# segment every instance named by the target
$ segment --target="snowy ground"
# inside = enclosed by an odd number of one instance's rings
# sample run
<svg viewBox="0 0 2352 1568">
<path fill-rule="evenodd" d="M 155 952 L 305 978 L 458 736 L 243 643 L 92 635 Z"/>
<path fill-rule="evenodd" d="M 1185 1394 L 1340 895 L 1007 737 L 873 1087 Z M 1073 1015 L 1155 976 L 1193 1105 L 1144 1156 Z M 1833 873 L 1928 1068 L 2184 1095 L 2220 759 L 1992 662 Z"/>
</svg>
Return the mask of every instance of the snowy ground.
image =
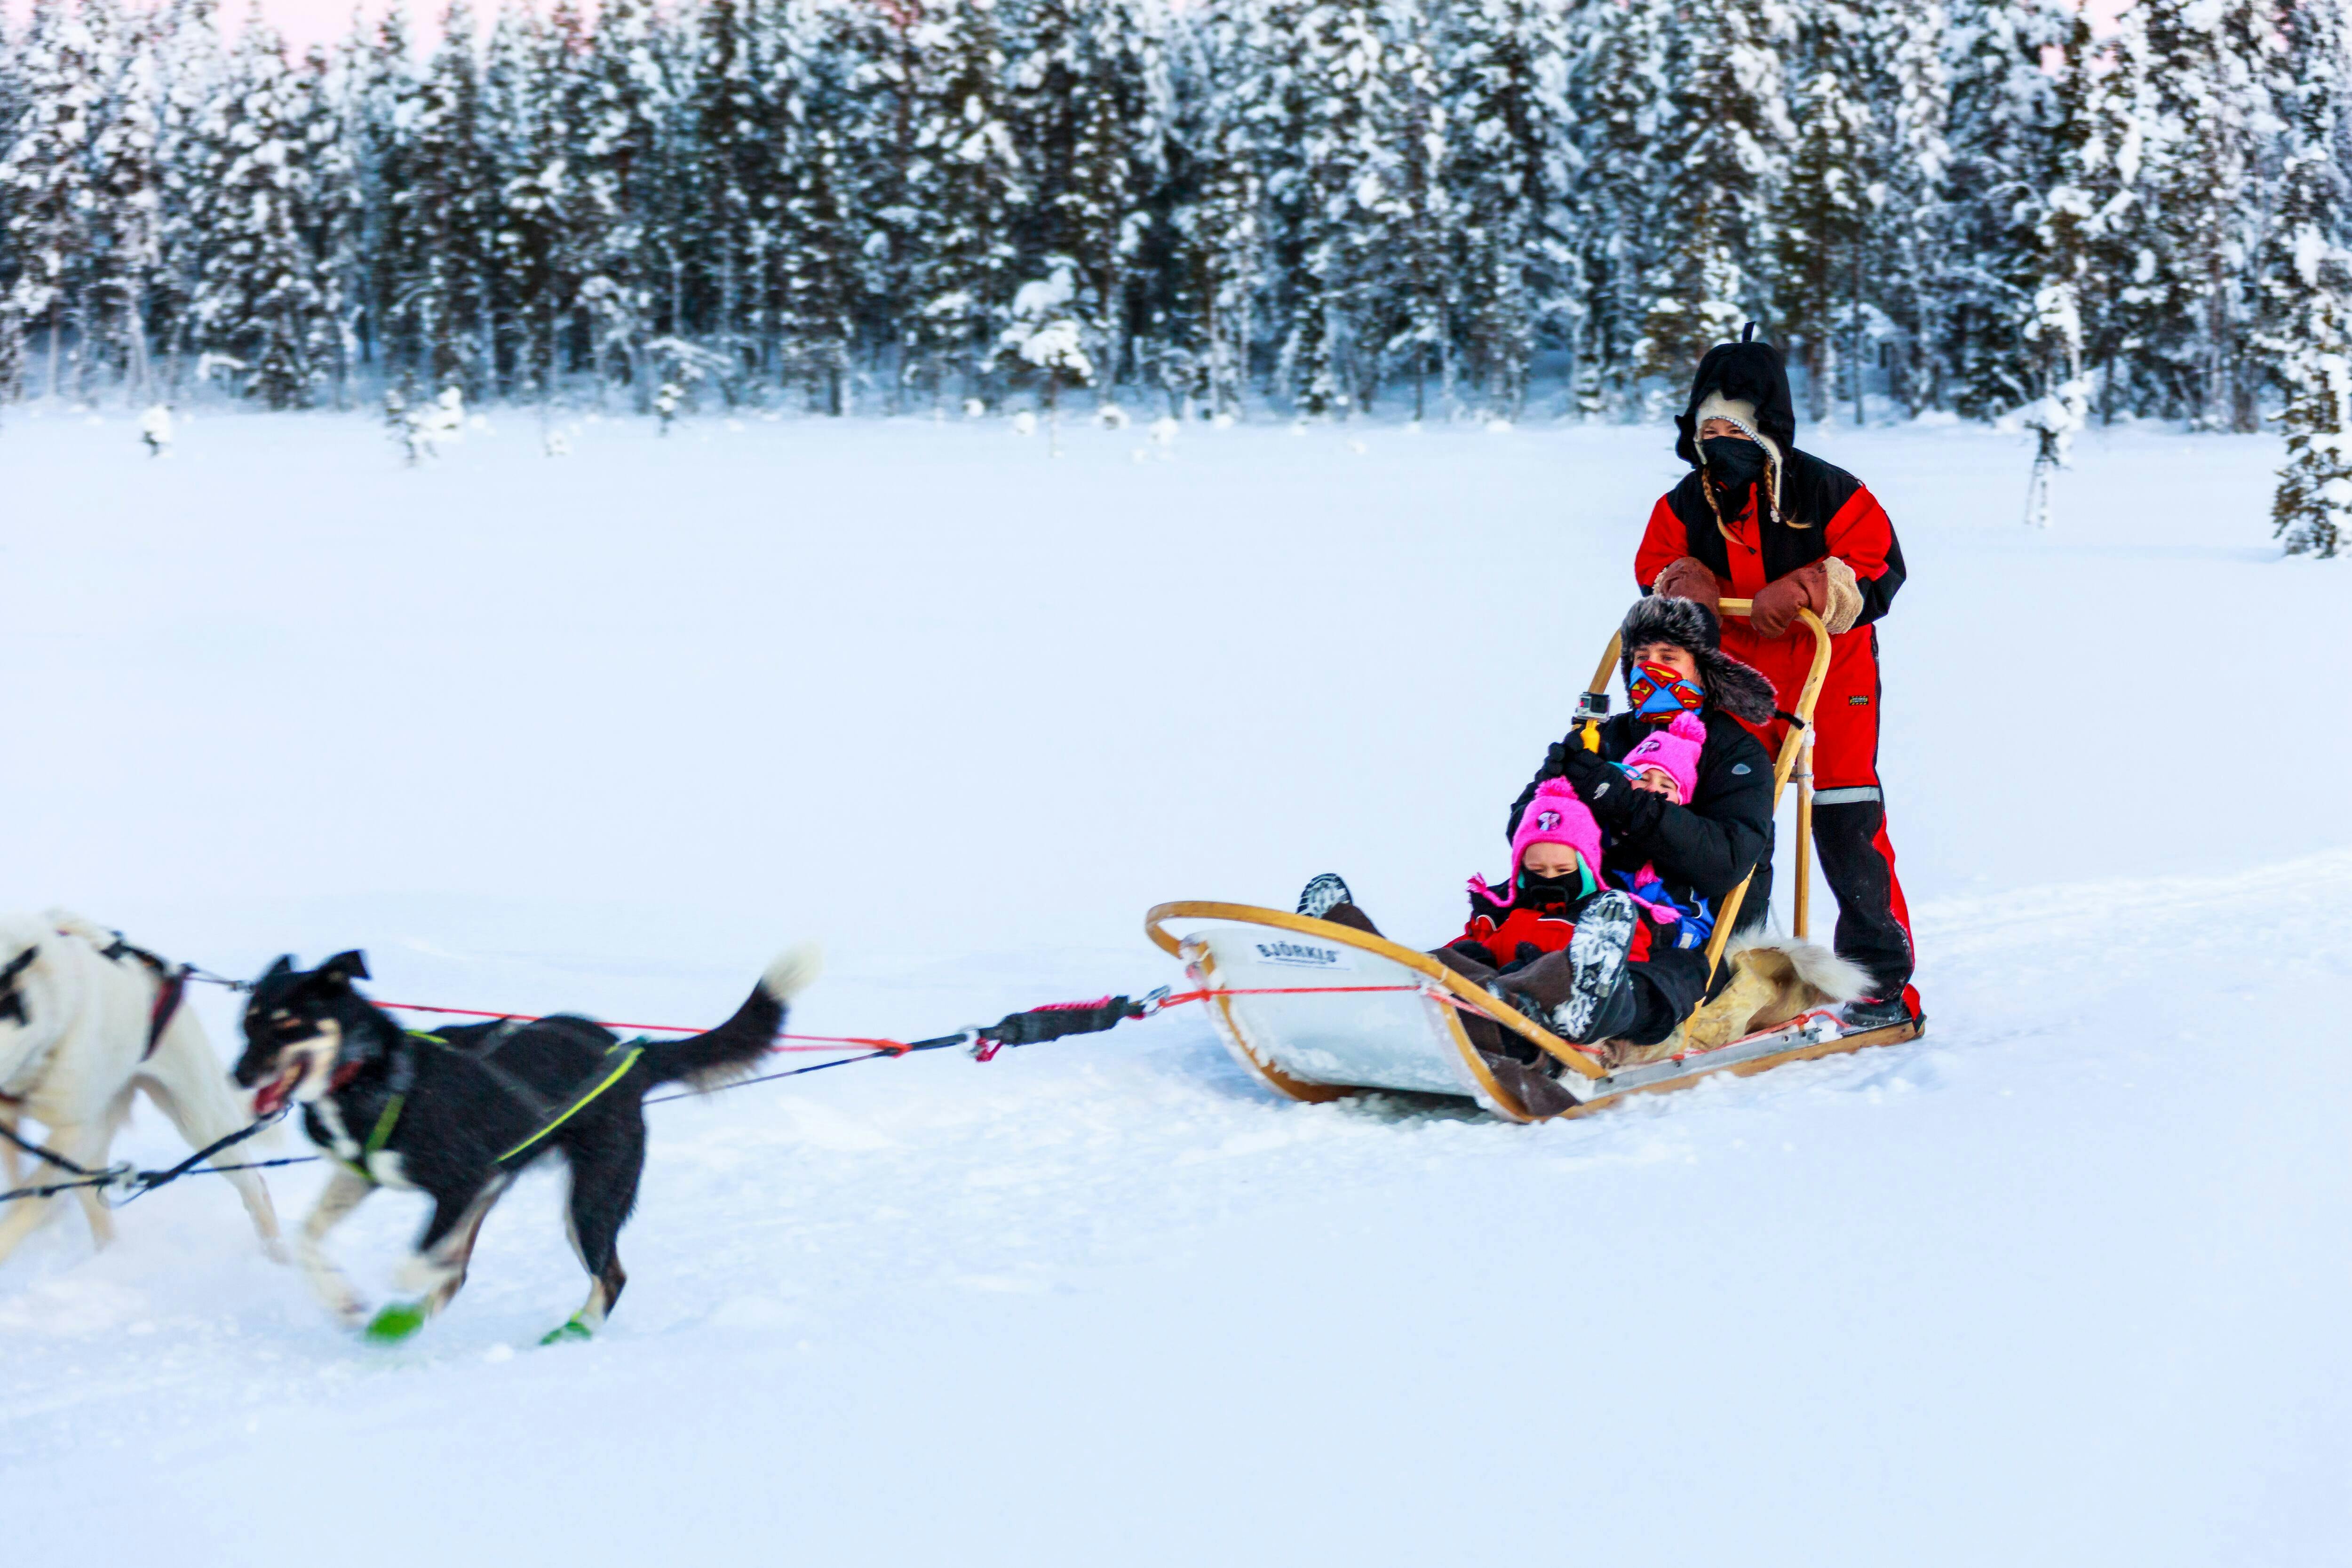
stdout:
<svg viewBox="0 0 2352 1568">
<path fill-rule="evenodd" d="M 2272 441 L 2122 432 L 2086 441 L 2047 536 L 2021 531 L 2022 438 L 1948 429 L 1824 434 L 1811 446 L 1868 477 L 1896 516 L 1914 574 L 1885 635 L 1888 795 L 1922 938 L 1931 1038 L 1532 1129 L 1416 1109 L 1276 1104 L 1227 1063 L 1196 1011 L 976 1064 L 943 1054 L 661 1108 L 620 1313 L 594 1345 L 522 1350 L 583 1294 L 544 1173 L 490 1221 L 467 1294 L 407 1350 L 356 1346 L 255 1249 L 224 1184 L 191 1180 L 130 1208 L 106 1256 L 73 1216 L 0 1266 L 0 1458 L 14 1557 L 120 1561 L 1019 1563 L 2339 1564 L 2352 1555 L 2351 1054 L 2338 999 L 2352 971 L 2344 570 L 2277 559 L 2265 536 Z M 1674 462 L 1647 430 L 1327 431 L 1070 432 L 1060 461 L 997 424 L 582 424 L 552 461 L 529 416 L 500 413 L 434 467 L 404 472 L 367 420 L 216 416 L 186 422 L 169 460 L 144 459 L 129 420 L 12 416 L 5 433 L 9 907 L 66 903 L 221 970 L 363 945 L 387 997 L 687 1022 L 719 1016 L 782 942 L 820 935 L 833 961 L 795 1028 L 921 1036 L 1033 1004 L 1175 979 L 1139 924 L 1161 898 L 1285 901 L 1308 872 L 1339 868 L 1393 931 L 1440 940 L 1470 870 L 1500 868 L 1499 823 L 1629 597 L 1632 542 Z M 383 1196 L 340 1235 L 340 1250 L 379 1292 L 419 1205 Z M 160 1163 L 175 1142 L 151 1113 L 126 1152 Z M 308 1167 L 274 1184 L 296 1213 L 318 1184 Z"/>
</svg>

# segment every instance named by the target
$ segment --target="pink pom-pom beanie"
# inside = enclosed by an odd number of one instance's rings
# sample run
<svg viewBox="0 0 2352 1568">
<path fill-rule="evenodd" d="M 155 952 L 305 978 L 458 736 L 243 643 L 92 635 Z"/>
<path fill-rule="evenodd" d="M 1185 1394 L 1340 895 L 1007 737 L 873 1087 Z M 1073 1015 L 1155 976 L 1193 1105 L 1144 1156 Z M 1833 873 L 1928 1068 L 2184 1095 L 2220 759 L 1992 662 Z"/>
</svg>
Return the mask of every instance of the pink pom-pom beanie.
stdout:
<svg viewBox="0 0 2352 1568">
<path fill-rule="evenodd" d="M 1674 782 L 1679 791 L 1677 804 L 1688 805 L 1695 795 L 1701 753 L 1707 734 L 1704 723 L 1696 714 L 1685 712 L 1677 715 L 1669 725 L 1648 735 L 1625 756 L 1622 765 L 1630 777 L 1638 778 L 1642 772 L 1653 768 L 1664 772 Z"/>
<path fill-rule="evenodd" d="M 1516 903 L 1517 878 L 1527 848 L 1538 843 L 1562 844 L 1577 851 L 1591 881 L 1598 886 L 1601 875 L 1602 835 L 1590 810 L 1564 778 L 1544 780 L 1528 806 L 1512 838 L 1512 868 L 1500 891 L 1491 889 L 1482 875 L 1472 877 L 1469 885 L 1473 893 L 1506 909 Z"/>
<path fill-rule="evenodd" d="M 1564 778 L 1544 780 L 1527 808 L 1512 841 L 1512 871 L 1515 879 L 1528 847 L 1548 843 L 1568 846 L 1578 852 L 1587 870 L 1597 879 L 1601 872 L 1602 847 L 1601 829 L 1588 807 Z"/>
</svg>

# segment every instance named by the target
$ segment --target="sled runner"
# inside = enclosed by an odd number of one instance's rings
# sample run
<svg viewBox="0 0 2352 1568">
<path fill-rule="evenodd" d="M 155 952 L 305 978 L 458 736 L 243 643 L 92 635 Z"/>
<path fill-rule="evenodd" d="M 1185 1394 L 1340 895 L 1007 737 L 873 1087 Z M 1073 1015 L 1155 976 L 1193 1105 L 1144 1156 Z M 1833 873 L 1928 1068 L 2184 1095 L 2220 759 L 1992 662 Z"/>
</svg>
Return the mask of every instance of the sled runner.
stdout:
<svg viewBox="0 0 2352 1568">
<path fill-rule="evenodd" d="M 1234 903 L 1181 901 L 1158 905 L 1146 915 L 1146 933 L 1203 988 L 1215 1028 L 1237 1060 L 1276 1092 L 1297 1100 L 1323 1101 L 1373 1089 L 1469 1097 L 1492 1113 L 1518 1122 L 1540 1120 L 1490 1069 L 1462 1026 L 1463 1014 L 1474 1011 L 1534 1045 L 1557 1065 L 1557 1079 L 1577 1103 L 1559 1115 L 1579 1115 L 1627 1095 L 1684 1088 L 1718 1071 L 1749 1075 L 1781 1064 L 1918 1038 L 1921 1020 L 1851 1033 L 1829 1008 L 1811 1007 L 1785 1017 L 1768 999 L 1776 994 L 1769 948 L 1734 953 L 1735 976 L 1664 1042 L 1628 1065 L 1606 1066 L 1607 1051 L 1587 1051 L 1552 1034 L 1431 956 L 1349 927 L 1286 911 Z M 1774 805 L 1792 779 L 1799 787 L 1793 934 L 1804 938 L 1810 915 L 1811 718 L 1830 661 L 1830 636 L 1816 616 L 1800 612 L 1815 640 L 1813 660 L 1774 770 Z M 1589 729 L 1605 716 L 1621 649 L 1614 634 L 1576 714 Z M 1706 952 L 1711 971 L 1719 967 L 1748 886 L 1727 897 Z M 1743 615 L 1748 602 L 1727 599 L 1724 612 Z"/>
</svg>

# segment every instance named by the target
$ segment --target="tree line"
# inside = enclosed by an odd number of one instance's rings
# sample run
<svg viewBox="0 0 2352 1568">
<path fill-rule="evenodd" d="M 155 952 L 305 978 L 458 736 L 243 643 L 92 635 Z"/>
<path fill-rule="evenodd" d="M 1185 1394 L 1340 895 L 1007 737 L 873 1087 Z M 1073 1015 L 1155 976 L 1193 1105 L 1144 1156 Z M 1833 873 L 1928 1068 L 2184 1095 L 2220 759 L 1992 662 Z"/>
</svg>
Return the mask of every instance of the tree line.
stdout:
<svg viewBox="0 0 2352 1568">
<path fill-rule="evenodd" d="M 1396 405 L 1431 416 L 1642 415 L 1672 399 L 1699 352 L 1752 319 L 1791 349 L 1809 412 L 2023 414 L 2053 464 L 2084 422 L 2137 415 L 2235 431 L 2283 420 L 2306 472 L 2291 508 L 2331 546 L 2346 397 L 2345 0 L 2137 0 L 2101 29 L 2071 0 L 507 0 L 488 22 L 452 0 L 427 45 L 398 5 L 335 44 L 293 53 L 257 15 L 226 29 L 210 0 L 39 0 L 0 58 L 0 395 L 183 397 L 198 385 L 278 408 L 404 395 L 784 405 L 826 413 L 1024 398 L 1076 383 L 1209 416 L 1262 405 L 1315 417 Z"/>
</svg>

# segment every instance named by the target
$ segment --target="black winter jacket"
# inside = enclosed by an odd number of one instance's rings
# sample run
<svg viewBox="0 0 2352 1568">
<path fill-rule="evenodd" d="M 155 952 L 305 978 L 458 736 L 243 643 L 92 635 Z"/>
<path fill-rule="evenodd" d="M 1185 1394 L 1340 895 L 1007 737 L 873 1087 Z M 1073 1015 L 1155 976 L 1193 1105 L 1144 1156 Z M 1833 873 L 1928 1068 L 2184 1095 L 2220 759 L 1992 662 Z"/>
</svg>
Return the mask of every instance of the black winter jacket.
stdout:
<svg viewBox="0 0 2352 1568">
<path fill-rule="evenodd" d="M 1662 796 L 1633 789 L 1623 772 L 1611 764 L 1624 758 L 1654 728 L 1632 714 L 1620 714 L 1601 724 L 1601 753 L 1589 753 L 1575 732 L 1550 747 L 1543 766 L 1511 808 L 1506 836 L 1512 836 L 1543 779 L 1569 777 L 1608 836 L 1602 864 L 1612 886 L 1620 886 L 1614 873 L 1633 873 L 1652 862 L 1677 903 L 1696 908 L 1695 893 L 1719 914 L 1723 900 L 1769 851 L 1773 841 L 1772 763 L 1762 744 L 1734 719 L 1710 708 L 1702 716 L 1707 731 L 1693 801 L 1688 807 L 1668 804 Z"/>
</svg>

